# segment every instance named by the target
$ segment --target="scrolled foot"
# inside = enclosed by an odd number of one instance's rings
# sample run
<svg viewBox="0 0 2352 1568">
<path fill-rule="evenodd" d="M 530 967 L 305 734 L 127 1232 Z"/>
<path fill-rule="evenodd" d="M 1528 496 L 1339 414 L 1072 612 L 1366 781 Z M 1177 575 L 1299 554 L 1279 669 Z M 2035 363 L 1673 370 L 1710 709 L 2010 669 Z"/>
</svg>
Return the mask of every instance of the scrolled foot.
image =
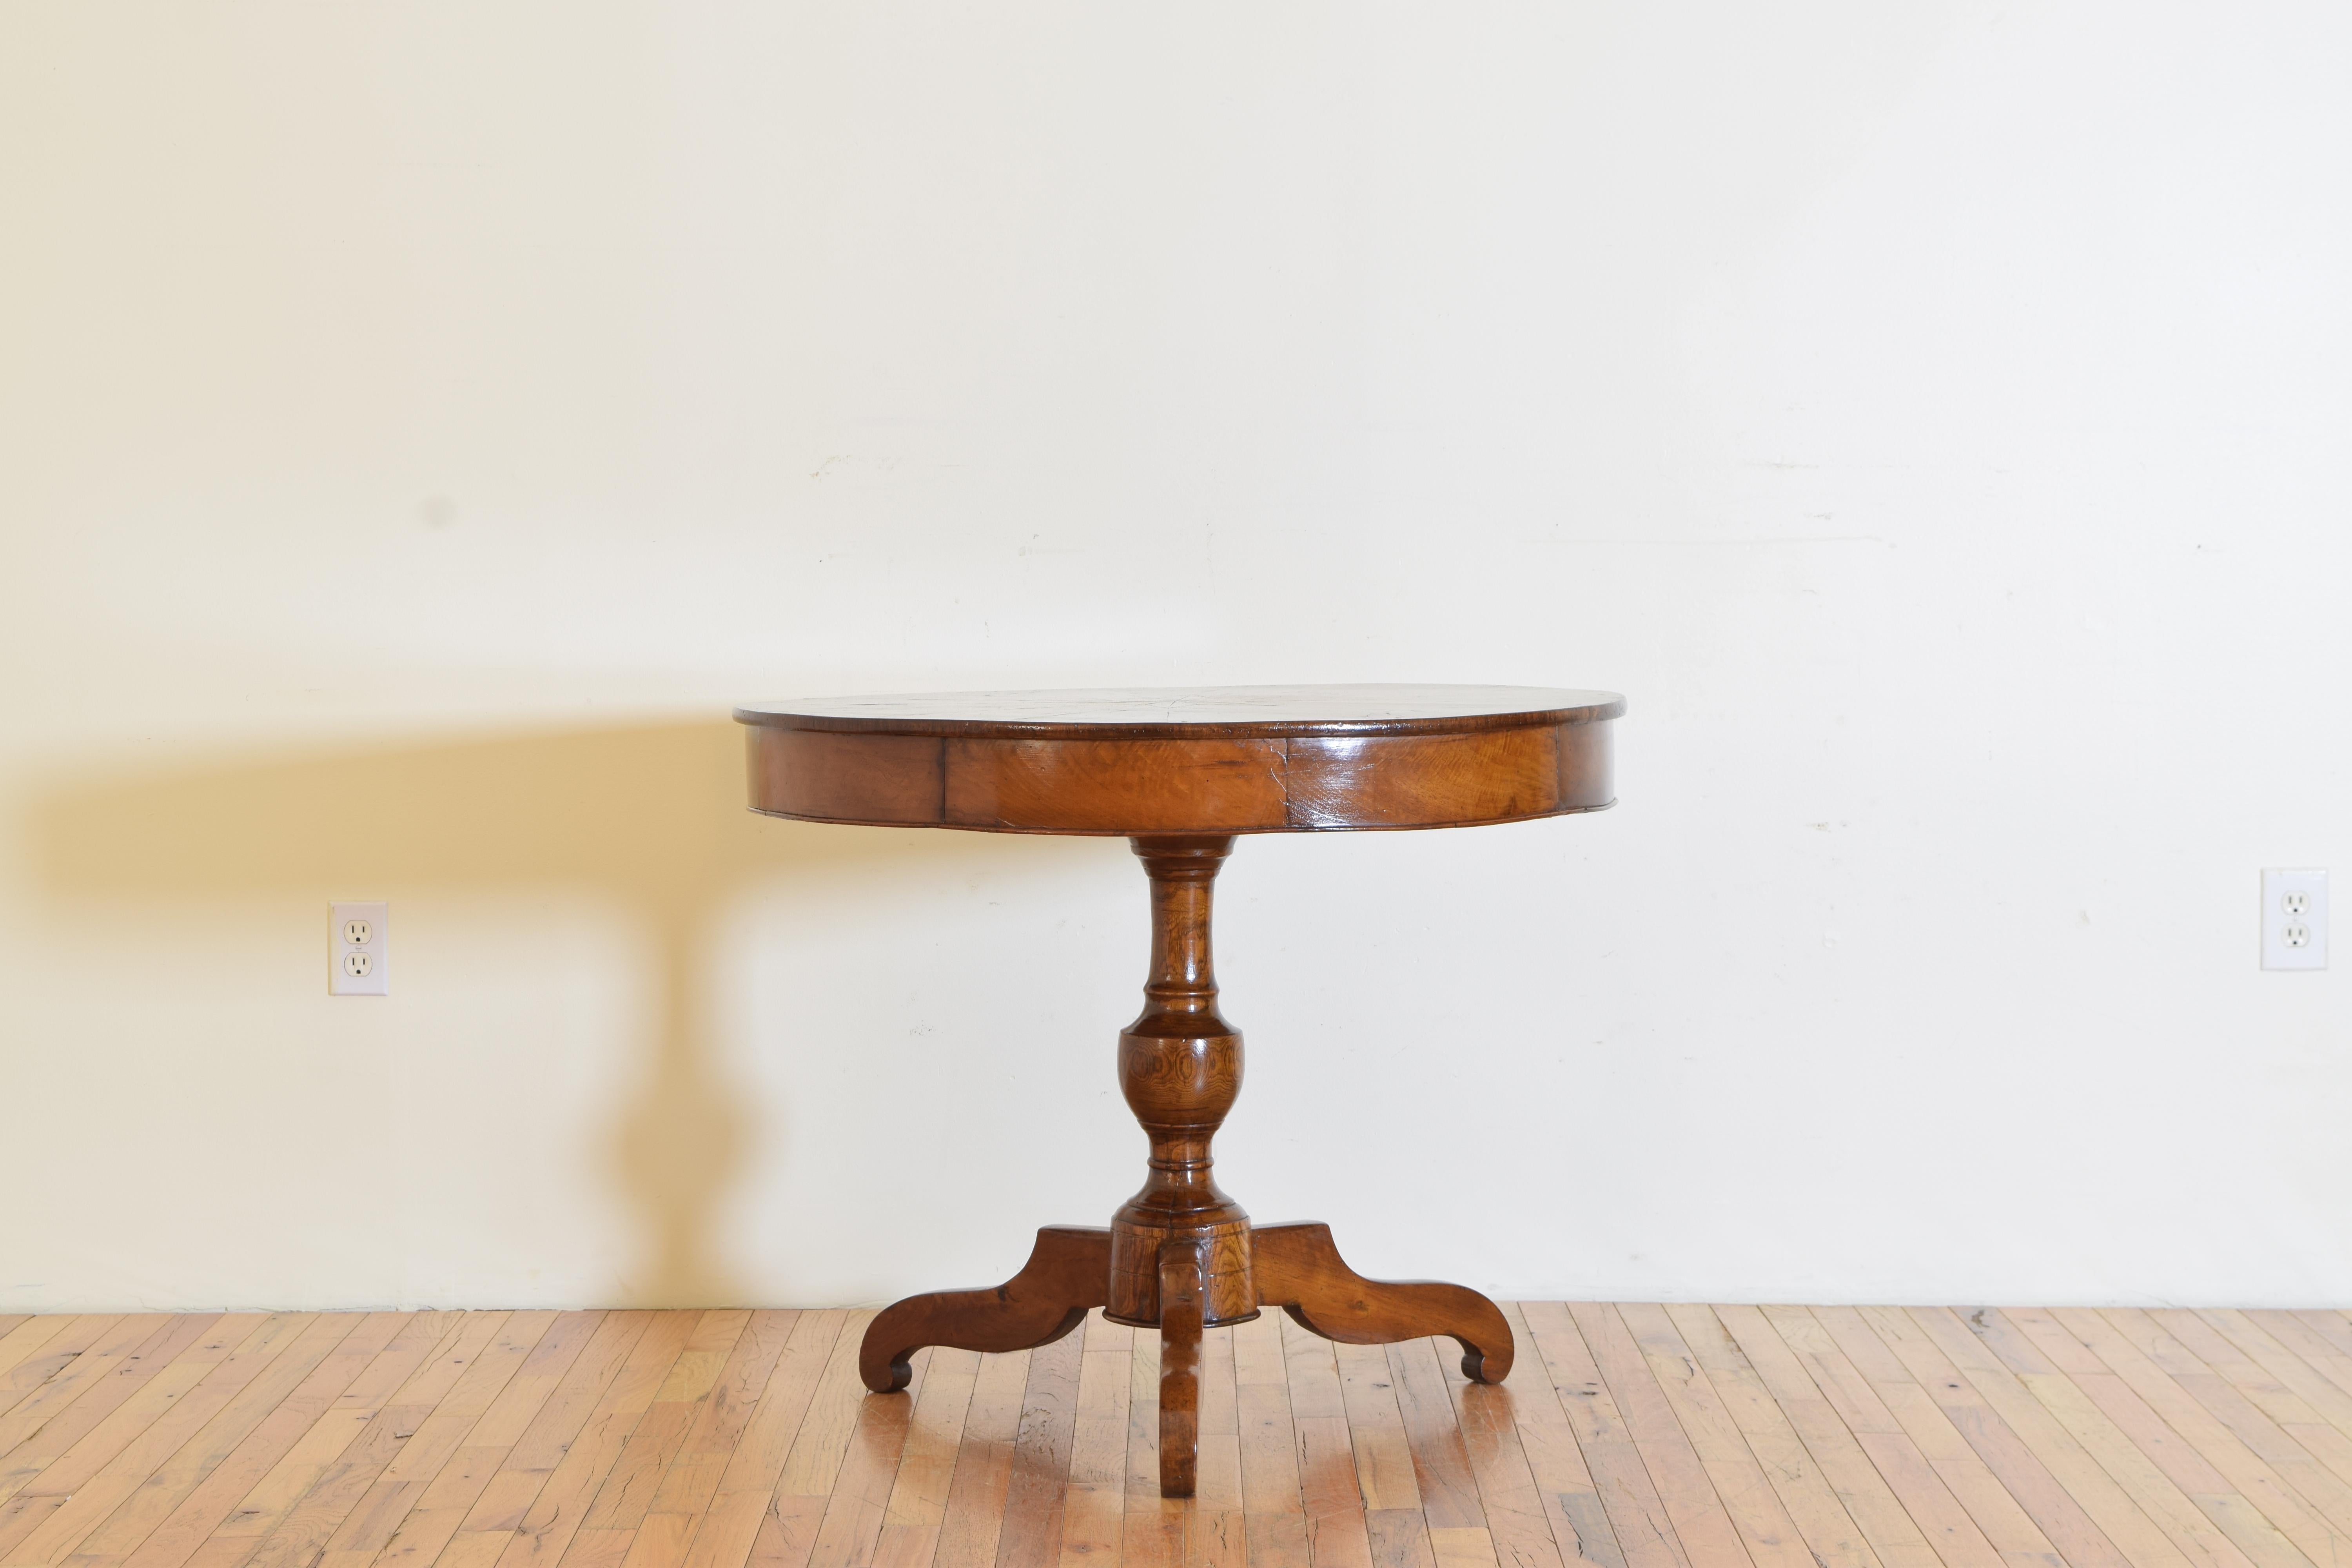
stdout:
<svg viewBox="0 0 2352 1568">
<path fill-rule="evenodd" d="M 1383 1344 L 1438 1334 L 1451 1336 L 1462 1346 L 1462 1370 L 1473 1382 L 1500 1383 L 1511 1370 L 1516 1347 L 1507 1323 L 1493 1301 L 1466 1287 L 1439 1282 L 1369 1280 L 1356 1274 L 1339 1258 L 1326 1224 L 1302 1223 L 1254 1228 L 1251 1240 L 1260 1303 L 1282 1306 L 1296 1321 L 1322 1337 L 1348 1343 Z"/>
<path fill-rule="evenodd" d="M 860 1374 L 866 1388 L 878 1394 L 903 1390 L 911 1379 L 910 1355 L 924 1346 L 944 1346 L 991 1353 L 1028 1349 L 1053 1342 L 1078 1327 L 1089 1309 L 1105 1304 L 1108 1289 L 1110 1231 L 1100 1227 L 1051 1226 L 1040 1229 L 1030 1259 L 1013 1279 L 995 1288 L 929 1293 L 905 1299 L 882 1310 L 869 1325 L 860 1346 Z"/>
</svg>

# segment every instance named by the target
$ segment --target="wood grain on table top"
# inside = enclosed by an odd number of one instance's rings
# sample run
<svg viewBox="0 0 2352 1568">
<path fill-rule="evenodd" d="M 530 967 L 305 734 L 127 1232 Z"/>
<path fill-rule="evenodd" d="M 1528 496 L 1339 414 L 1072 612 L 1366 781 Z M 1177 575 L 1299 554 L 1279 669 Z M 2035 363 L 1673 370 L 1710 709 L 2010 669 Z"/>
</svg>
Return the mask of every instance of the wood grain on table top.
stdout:
<svg viewBox="0 0 2352 1568">
<path fill-rule="evenodd" d="M 1521 686 L 1363 683 L 1352 684 L 1100 689 L 953 692 L 815 698 L 745 705 L 734 714 L 742 723 L 794 729 L 933 735 L 990 735 L 1014 738 L 1181 739 L 1445 733 L 1613 719 L 1624 711 L 1623 698 L 1607 691 Z"/>
<path fill-rule="evenodd" d="M 1360 685 L 970 693 L 837 699 L 746 707 L 735 716 L 748 727 L 751 806 L 764 813 L 821 822 L 1097 835 L 1289 832 L 1475 826 L 1601 809 L 1612 803 L 1612 730 L 1625 702 L 1612 693 L 1548 688 Z"/>
</svg>

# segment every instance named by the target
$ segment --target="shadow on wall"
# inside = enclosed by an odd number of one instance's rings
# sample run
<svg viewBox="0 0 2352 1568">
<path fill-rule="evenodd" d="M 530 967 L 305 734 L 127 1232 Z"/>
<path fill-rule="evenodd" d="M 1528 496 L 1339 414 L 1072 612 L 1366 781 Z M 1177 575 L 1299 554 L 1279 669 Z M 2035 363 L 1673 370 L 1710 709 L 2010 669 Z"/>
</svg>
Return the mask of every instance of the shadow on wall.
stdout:
<svg viewBox="0 0 2352 1568">
<path fill-rule="evenodd" d="M 28 825 L 45 890 L 56 898 L 251 898 L 257 894 L 418 900 L 440 892 L 526 886 L 585 888 L 632 910 L 654 938 L 661 966 L 659 1025 L 629 1102 L 617 1110 L 606 1152 L 616 1179 L 649 1232 L 632 1305 L 734 1306 L 741 1292 L 715 1252 L 711 1232 L 719 1198 L 744 1162 L 752 1130 L 714 1054 L 701 979 L 713 926 L 732 897 L 751 882 L 791 882 L 793 873 L 898 858 L 970 854 L 970 835 L 819 826 L 757 816 L 745 807 L 741 730 L 730 721 L 699 721 L 375 750 L 142 777 L 58 793 L 37 805 Z"/>
</svg>

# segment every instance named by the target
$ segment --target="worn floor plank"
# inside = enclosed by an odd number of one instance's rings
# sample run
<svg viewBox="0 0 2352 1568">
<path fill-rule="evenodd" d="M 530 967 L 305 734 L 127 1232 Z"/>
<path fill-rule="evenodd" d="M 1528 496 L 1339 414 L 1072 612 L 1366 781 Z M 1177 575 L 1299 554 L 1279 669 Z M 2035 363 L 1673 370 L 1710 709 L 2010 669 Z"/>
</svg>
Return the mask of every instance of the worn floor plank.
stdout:
<svg viewBox="0 0 2352 1568">
<path fill-rule="evenodd" d="M 1198 1497 L 1159 1498 L 1157 1336 L 1093 1319 L 1055 1345 L 1004 1355 L 921 1352 L 908 1396 L 869 1396 L 856 1373 L 866 1311 L 76 1315 L 0 1317 L 0 1568 L 2352 1568 L 2352 1319 L 2335 1311 L 1748 1307 L 1507 1303 L 1519 1353 L 1513 1379 L 1491 1389 L 1463 1379 L 1450 1342 L 1334 1346 L 1275 1313 L 1204 1337 Z"/>
</svg>

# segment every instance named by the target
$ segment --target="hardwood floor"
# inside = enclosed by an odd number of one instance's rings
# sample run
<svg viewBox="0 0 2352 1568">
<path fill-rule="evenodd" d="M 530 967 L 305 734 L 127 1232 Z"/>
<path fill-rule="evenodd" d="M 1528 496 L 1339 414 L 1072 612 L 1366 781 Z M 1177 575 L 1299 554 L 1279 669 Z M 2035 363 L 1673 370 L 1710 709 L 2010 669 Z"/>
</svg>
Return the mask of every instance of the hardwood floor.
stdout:
<svg viewBox="0 0 2352 1568">
<path fill-rule="evenodd" d="M 1724 1307 L 1527 1303 L 1509 1309 L 1520 1360 L 1505 1386 L 1473 1385 L 1426 1340 L 1382 1349 L 1332 1345 L 1275 1316 L 1205 1337 L 1198 1500 L 1176 1504 L 1156 1496 L 1156 1337 L 1103 1322 L 1030 1353 L 922 1352 L 909 1396 L 867 1396 L 856 1373 L 864 1311 L 752 1311 L 0 1316 L 0 1568 L 1106 1568 L 1195 1563 L 1224 1568 L 1545 1568 L 1587 1562 L 1625 1568 L 2335 1568 L 2352 1563 L 2352 1321 L 2340 1312 Z"/>
</svg>

